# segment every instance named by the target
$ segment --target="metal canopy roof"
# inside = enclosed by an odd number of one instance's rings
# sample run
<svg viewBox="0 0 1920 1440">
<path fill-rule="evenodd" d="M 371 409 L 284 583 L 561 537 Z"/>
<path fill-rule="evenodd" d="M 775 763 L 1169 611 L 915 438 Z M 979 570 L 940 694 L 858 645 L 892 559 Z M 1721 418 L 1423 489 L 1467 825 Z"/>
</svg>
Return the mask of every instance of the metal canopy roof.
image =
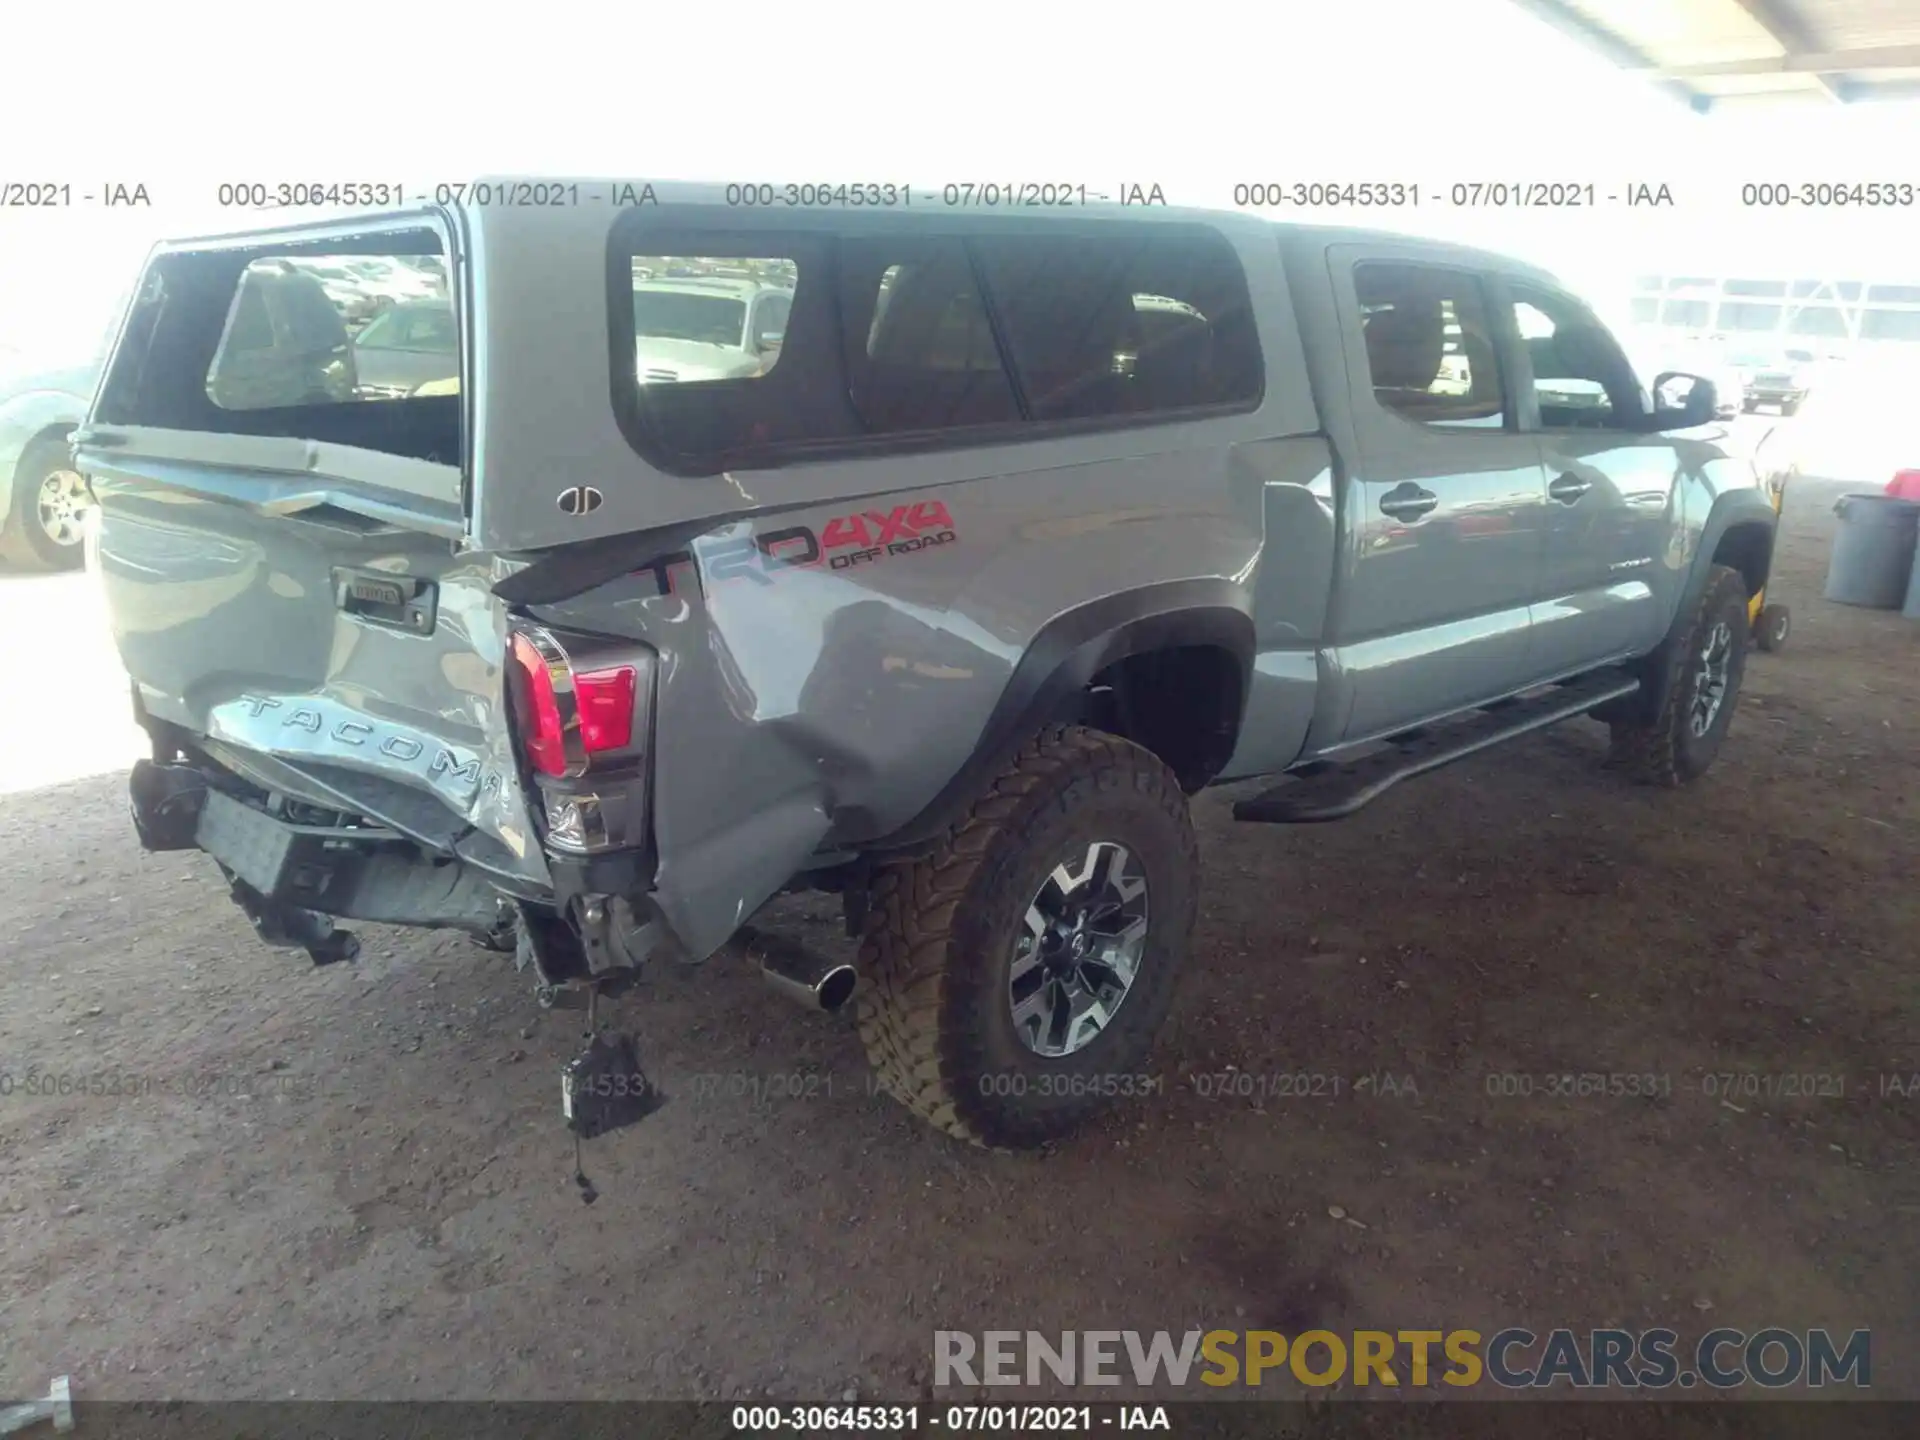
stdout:
<svg viewBox="0 0 1920 1440">
<path fill-rule="evenodd" d="M 1624 70 L 1642 75 L 1698 111 L 1734 104 L 1797 102 L 1842 104 L 1868 100 L 1920 98 L 1920 0 L 1514 0 L 1518 5 L 1595 49 Z"/>
</svg>

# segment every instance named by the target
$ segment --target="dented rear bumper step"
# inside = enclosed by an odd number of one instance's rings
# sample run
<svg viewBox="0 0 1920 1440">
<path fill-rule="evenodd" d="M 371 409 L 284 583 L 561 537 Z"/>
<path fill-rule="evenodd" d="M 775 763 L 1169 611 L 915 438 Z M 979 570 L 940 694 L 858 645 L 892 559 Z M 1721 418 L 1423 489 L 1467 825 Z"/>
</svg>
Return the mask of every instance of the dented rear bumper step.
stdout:
<svg viewBox="0 0 1920 1440">
<path fill-rule="evenodd" d="M 501 894 L 485 873 L 455 860 L 427 856 L 414 842 L 391 830 L 296 824 L 209 786 L 206 776 L 191 765 L 166 765 L 137 761 L 129 786 L 135 825 L 145 847 L 156 850 L 200 849 L 209 855 L 250 892 L 248 910 L 298 910 L 335 918 L 404 925 L 461 928 L 484 936 L 497 926 Z"/>
</svg>

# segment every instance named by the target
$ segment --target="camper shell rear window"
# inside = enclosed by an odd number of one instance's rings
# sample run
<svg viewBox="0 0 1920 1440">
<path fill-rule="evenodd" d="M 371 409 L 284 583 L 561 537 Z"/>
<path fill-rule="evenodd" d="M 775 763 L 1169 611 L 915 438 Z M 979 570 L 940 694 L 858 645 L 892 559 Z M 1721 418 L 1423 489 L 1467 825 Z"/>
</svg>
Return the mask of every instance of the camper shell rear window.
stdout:
<svg viewBox="0 0 1920 1440">
<path fill-rule="evenodd" d="M 447 464 L 462 464 L 461 337 L 444 244 L 436 231 L 422 227 L 315 241 L 262 237 L 260 244 L 170 251 L 151 261 L 135 294 L 100 400 L 101 422 L 210 433 L 293 438 L 346 445 Z"/>
</svg>

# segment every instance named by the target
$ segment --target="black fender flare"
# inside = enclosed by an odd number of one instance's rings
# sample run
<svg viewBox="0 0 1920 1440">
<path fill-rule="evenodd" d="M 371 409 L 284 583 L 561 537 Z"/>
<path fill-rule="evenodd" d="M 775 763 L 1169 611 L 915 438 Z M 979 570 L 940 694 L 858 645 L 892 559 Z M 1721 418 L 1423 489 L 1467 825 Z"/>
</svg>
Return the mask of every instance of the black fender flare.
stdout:
<svg viewBox="0 0 1920 1440">
<path fill-rule="evenodd" d="M 1767 567 L 1770 572 L 1773 547 L 1777 537 L 1778 516 L 1767 497 L 1757 489 L 1737 488 L 1717 495 L 1704 523 L 1666 637 L 1638 664 L 1644 686 L 1634 701 L 1637 715 L 1647 721 L 1661 713 L 1673 681 L 1672 648 L 1679 640 L 1678 633 L 1703 594 L 1716 563 L 1715 556 L 1728 533 L 1741 528 L 1764 530 L 1767 538 Z"/>
<path fill-rule="evenodd" d="M 1011 760 L 1025 742 L 1058 716 L 1101 670 L 1124 658 L 1176 647 L 1213 647 L 1234 655 L 1241 671 L 1235 729 L 1245 716 L 1257 639 L 1246 590 L 1230 580 L 1215 578 L 1165 582 L 1109 594 L 1058 614 L 1037 632 L 1015 666 L 970 756 L 926 806 L 900 829 L 859 847 L 880 854 L 918 849 L 939 835 Z"/>
<path fill-rule="evenodd" d="M 1693 560 L 1684 597 L 1687 602 L 1695 601 L 1704 589 L 1717 552 L 1727 533 L 1737 528 L 1751 528 L 1764 531 L 1767 537 L 1767 558 L 1769 570 L 1778 527 L 1778 516 L 1770 500 L 1759 491 L 1742 488 L 1724 492 L 1716 498 L 1704 525 L 1699 545 Z"/>
</svg>

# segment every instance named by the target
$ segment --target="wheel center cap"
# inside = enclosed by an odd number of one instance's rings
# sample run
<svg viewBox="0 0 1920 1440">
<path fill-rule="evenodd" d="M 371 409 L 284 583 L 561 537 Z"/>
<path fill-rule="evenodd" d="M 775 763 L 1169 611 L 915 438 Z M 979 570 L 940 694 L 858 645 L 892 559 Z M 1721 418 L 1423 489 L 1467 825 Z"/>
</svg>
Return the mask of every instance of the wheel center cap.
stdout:
<svg viewBox="0 0 1920 1440">
<path fill-rule="evenodd" d="M 1069 947 L 1072 955 L 1077 959 L 1085 956 L 1091 947 L 1090 938 L 1085 932 L 1074 934 Z"/>
</svg>

